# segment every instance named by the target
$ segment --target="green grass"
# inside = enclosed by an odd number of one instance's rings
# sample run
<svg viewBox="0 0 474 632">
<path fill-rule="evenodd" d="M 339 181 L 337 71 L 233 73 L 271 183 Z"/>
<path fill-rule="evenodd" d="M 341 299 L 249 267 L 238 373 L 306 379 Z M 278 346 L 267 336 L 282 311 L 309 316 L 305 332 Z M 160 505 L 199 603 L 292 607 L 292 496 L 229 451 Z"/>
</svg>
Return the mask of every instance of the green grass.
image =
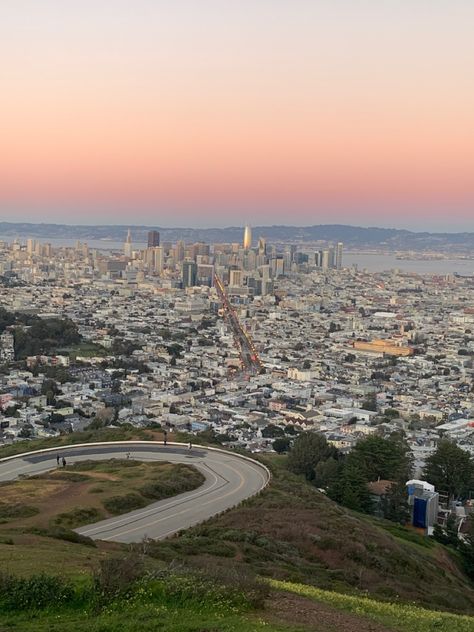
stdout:
<svg viewBox="0 0 474 632">
<path fill-rule="evenodd" d="M 28 632 L 49 632 L 69 630 L 93 632 L 134 632 L 162 630 L 168 632 L 241 632 L 265 630 L 271 632 L 296 631 L 298 628 L 271 624 L 264 620 L 264 612 L 259 604 L 260 587 L 255 593 L 256 584 L 242 584 L 240 580 L 222 583 L 193 574 L 167 574 L 161 579 L 139 576 L 124 585 L 115 584 L 115 578 L 127 572 L 134 576 L 134 562 L 129 559 L 114 565 L 102 567 L 95 579 L 89 578 L 73 582 L 64 580 L 59 577 L 40 575 L 20 580 L 10 576 L 0 576 L 0 614 L 0 629 L 4 632 L 8 630 L 20 630 Z M 109 592 L 113 584 L 114 592 Z"/>
<path fill-rule="evenodd" d="M 83 545 L 52 537 L 51 531 L 45 530 L 34 533 L 25 533 L 12 530 L 3 534 L 0 540 L 0 569 L 4 572 L 10 572 L 22 576 L 28 576 L 34 573 L 44 572 L 51 574 L 56 574 L 60 573 L 67 576 L 76 576 L 81 573 L 88 572 L 104 558 L 121 545 L 112 545 L 106 550 Z"/>
<path fill-rule="evenodd" d="M 105 357 L 108 355 L 108 351 L 100 345 L 90 342 L 84 341 L 67 350 L 67 352 L 72 360 L 75 360 L 78 356 L 87 357 Z"/>
<path fill-rule="evenodd" d="M 270 585 L 274 588 L 289 592 L 327 604 L 338 609 L 367 617 L 384 625 L 390 626 L 394 630 L 402 632 L 471 632 L 474 628 L 474 617 L 452 614 L 425 609 L 412 605 L 379 602 L 373 599 L 342 594 L 300 584 L 270 580 Z"/>
<path fill-rule="evenodd" d="M 157 604 L 142 605 L 122 611 L 111 611 L 98 614 L 82 614 L 78 612 L 64 612 L 59 615 L 49 614 L 35 615 L 34 619 L 29 615 L 16 615 L 0 618 L 0 631 L 29 632 L 66 632 L 70 630 L 77 632 L 261 632 L 302 632 L 303 628 L 271 624 L 258 616 L 244 615 L 231 612 L 216 614 L 211 611 L 197 611 L 191 606 L 170 607 Z"/>
</svg>

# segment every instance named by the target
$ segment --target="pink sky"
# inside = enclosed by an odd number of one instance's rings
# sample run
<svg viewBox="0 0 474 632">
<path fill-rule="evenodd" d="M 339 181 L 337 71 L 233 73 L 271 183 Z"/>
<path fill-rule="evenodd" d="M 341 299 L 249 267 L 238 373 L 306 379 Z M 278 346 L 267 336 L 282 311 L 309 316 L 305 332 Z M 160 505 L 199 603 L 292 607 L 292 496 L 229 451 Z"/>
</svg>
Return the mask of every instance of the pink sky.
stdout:
<svg viewBox="0 0 474 632">
<path fill-rule="evenodd" d="M 5 0 L 0 6 L 0 219 L 77 223 L 144 223 L 166 225 L 221 225 L 242 223 L 242 215 L 256 223 L 306 223 L 343 222 L 454 230 L 474 228 L 474 4 L 468 0 L 413 0 L 409 2 L 370 0 L 172 0 L 81 0 Z"/>
</svg>

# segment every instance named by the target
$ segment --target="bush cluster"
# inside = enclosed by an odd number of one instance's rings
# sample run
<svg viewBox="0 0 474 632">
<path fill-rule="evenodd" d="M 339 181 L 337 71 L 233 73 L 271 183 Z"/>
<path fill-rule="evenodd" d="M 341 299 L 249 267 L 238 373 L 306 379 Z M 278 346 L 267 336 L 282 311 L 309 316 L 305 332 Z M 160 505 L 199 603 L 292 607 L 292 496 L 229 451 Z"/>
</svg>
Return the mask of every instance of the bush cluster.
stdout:
<svg viewBox="0 0 474 632">
<path fill-rule="evenodd" d="M 44 574 L 34 575 L 28 578 L 22 578 L 14 576 L 10 574 L 0 573 L 0 610 L 6 611 L 44 609 L 52 605 L 59 606 L 67 603 L 73 600 L 74 596 L 74 591 L 72 585 L 66 581 L 60 578 Z"/>
</svg>

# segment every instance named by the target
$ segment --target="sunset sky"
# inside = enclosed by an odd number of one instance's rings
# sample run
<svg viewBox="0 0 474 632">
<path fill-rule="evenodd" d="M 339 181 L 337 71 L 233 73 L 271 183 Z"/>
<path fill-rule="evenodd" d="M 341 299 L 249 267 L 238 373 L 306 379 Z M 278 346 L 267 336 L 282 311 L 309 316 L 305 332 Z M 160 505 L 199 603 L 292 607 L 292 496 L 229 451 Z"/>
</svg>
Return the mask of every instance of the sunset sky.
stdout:
<svg viewBox="0 0 474 632">
<path fill-rule="evenodd" d="M 0 221 L 53 221 L 65 223 L 142 223 L 165 226 L 195 226 L 284 223 L 289 224 L 345 223 L 433 230 L 474 230 L 474 0 L 2 0 L 0 4 Z"/>
</svg>

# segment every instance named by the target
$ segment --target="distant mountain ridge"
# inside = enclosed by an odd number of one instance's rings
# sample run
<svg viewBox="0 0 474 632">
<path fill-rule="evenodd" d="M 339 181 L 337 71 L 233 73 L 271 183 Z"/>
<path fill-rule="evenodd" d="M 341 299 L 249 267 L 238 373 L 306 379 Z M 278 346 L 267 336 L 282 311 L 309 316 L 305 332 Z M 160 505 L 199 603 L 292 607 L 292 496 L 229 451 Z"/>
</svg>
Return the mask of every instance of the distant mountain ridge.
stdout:
<svg viewBox="0 0 474 632">
<path fill-rule="evenodd" d="M 261 236 L 272 242 L 307 243 L 319 241 L 343 241 L 347 247 L 358 248 L 385 248 L 389 250 L 447 250 L 455 248 L 457 252 L 474 252 L 474 232 L 444 233 L 416 232 L 402 229 L 352 226 L 348 225 L 327 224 L 302 227 L 278 225 L 266 226 L 256 226 L 252 228 L 254 243 Z M 135 243 L 146 242 L 148 230 L 160 231 L 162 241 L 174 241 L 181 239 L 187 242 L 203 241 L 211 243 L 228 242 L 241 242 L 243 237 L 243 227 L 209 228 L 165 228 L 157 226 L 131 225 L 73 225 L 46 223 L 32 223 L 0 222 L 0 238 L 20 238 L 100 240 L 123 241 L 129 228 Z"/>
</svg>

